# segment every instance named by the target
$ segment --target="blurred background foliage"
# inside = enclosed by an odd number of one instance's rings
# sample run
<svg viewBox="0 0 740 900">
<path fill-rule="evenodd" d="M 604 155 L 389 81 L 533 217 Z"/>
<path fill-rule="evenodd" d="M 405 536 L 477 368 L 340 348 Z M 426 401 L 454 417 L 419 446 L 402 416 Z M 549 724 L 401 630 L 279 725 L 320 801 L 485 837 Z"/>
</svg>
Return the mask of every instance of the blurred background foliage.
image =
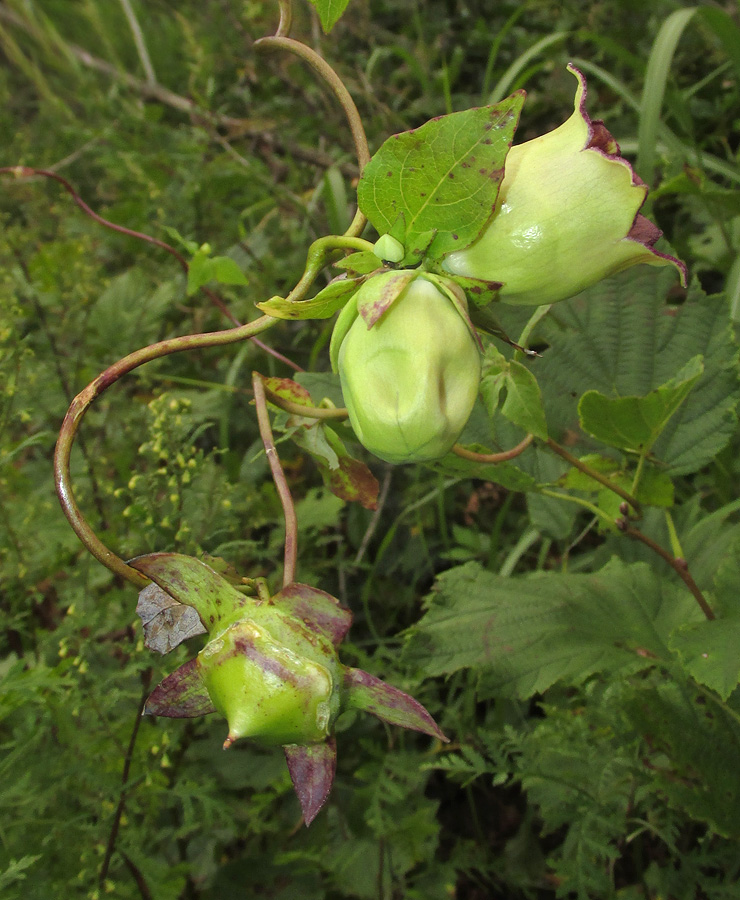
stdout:
<svg viewBox="0 0 740 900">
<path fill-rule="evenodd" d="M 475 578 L 599 571 L 613 553 L 665 576 L 669 598 L 681 593 L 656 560 L 622 538 L 596 535 L 583 515 L 486 481 L 432 467 L 391 467 L 369 460 L 384 490 L 379 515 L 329 495 L 311 459 L 286 442 L 280 446 L 298 505 L 301 578 L 337 595 L 356 615 L 344 661 L 376 673 L 419 697 L 454 740 L 447 748 L 352 715 L 339 720 L 339 769 L 332 799 L 310 830 L 303 829 L 282 754 L 244 745 L 222 754 L 223 729 L 215 721 L 138 720 L 142 696 L 188 655 L 182 646 L 164 661 L 144 650 L 132 592 L 87 555 L 66 523 L 55 497 L 50 463 L 56 432 L 72 397 L 116 358 L 164 336 L 229 327 L 223 313 L 200 294 L 187 296 L 185 277 L 166 252 L 96 225 L 52 180 L 3 176 L 0 194 L 0 678 L 0 891 L 3 897 L 169 898 L 357 898 L 438 900 L 737 898 L 740 865 L 737 769 L 739 707 L 732 694 L 715 718 L 684 722 L 677 693 L 696 695 L 697 685 L 665 682 L 670 659 L 640 673 L 615 667 L 530 689 L 509 690 L 479 666 L 435 665 L 428 632 L 414 629 L 429 591 L 455 609 L 451 581 L 476 567 Z M 94 209 L 109 220 L 170 242 L 195 241 L 235 260 L 249 278 L 247 287 L 219 285 L 219 294 L 239 321 L 256 318 L 255 302 L 287 292 L 300 276 L 311 240 L 347 228 L 357 169 L 343 115 L 325 89 L 291 56 L 253 51 L 254 40 L 275 30 L 277 5 L 259 0 L 4 0 L 0 5 L 0 165 L 47 168 L 65 177 Z M 603 119 L 651 186 L 650 213 L 707 295 L 724 294 L 724 322 L 740 317 L 740 91 L 738 4 L 573 0 L 354 0 L 330 36 L 323 35 L 309 5 L 297 5 L 293 33 L 324 54 L 348 85 L 360 108 L 373 150 L 392 132 L 526 88 L 528 95 L 518 141 L 558 126 L 572 111 L 573 80 L 564 67 L 572 59 L 589 77 L 589 110 Z M 126 556 L 163 550 L 223 557 L 243 574 L 280 584 L 283 523 L 250 406 L 250 371 L 289 376 L 290 369 L 249 344 L 170 357 L 139 370 L 107 393 L 86 418 L 72 466 L 80 500 L 104 539 Z M 675 525 L 719 599 L 740 595 L 737 565 L 738 436 L 736 428 L 714 460 L 676 480 Z M 306 369 L 327 370 L 330 322 L 281 324 L 269 333 L 270 344 Z M 568 304 L 542 341 L 554 344 L 558 328 L 575 328 Z M 664 536 L 666 520 L 654 516 L 645 527 Z M 659 742 L 648 734 L 657 721 L 666 724 Z M 737 367 L 728 348 L 723 367 Z"/>
</svg>

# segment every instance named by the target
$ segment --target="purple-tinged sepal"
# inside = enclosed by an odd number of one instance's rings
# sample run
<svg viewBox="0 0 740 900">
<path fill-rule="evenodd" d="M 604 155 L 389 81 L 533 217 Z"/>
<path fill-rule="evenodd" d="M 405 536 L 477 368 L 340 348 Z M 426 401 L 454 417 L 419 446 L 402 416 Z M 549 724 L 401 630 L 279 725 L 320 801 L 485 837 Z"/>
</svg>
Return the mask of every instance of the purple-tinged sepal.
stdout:
<svg viewBox="0 0 740 900">
<path fill-rule="evenodd" d="M 191 659 L 165 678 L 150 695 L 145 705 L 144 714 L 148 715 L 179 718 L 191 718 L 209 714 L 216 711 L 199 670 L 196 659 Z"/>
<path fill-rule="evenodd" d="M 339 646 L 345 637 L 351 625 L 352 617 L 350 610 L 340 604 L 336 598 L 325 592 L 304 584 L 292 583 L 273 596 L 272 601 L 284 612 L 300 620 L 309 628 L 329 638 L 334 646 Z"/>
<path fill-rule="evenodd" d="M 426 709 L 411 696 L 363 670 L 347 667 L 344 672 L 345 708 L 353 708 L 365 711 L 393 725 L 421 732 L 444 742 L 449 741 Z"/>
<path fill-rule="evenodd" d="M 154 553 L 130 560 L 129 565 L 149 578 L 176 601 L 194 608 L 206 630 L 210 633 L 224 619 L 232 616 L 238 610 L 255 602 L 241 593 L 209 566 L 195 558 L 175 553 Z"/>
<path fill-rule="evenodd" d="M 497 299 L 515 305 L 539 305 L 553 303 L 574 295 L 607 276 L 637 264 L 675 267 L 684 285 L 687 279 L 684 263 L 653 248 L 661 232 L 639 213 L 649 189 L 634 172 L 629 162 L 620 156 L 619 146 L 602 121 L 591 119 L 585 109 L 586 81 L 581 72 L 571 65 L 567 66 L 578 82 L 573 115 L 562 125 L 541 137 L 511 148 L 505 163 L 505 173 L 490 223 L 473 245 L 445 256 L 443 269 L 454 275 L 503 283 Z"/>
<path fill-rule="evenodd" d="M 307 746 L 297 745 L 287 745 L 283 747 L 290 775 L 302 810 L 305 826 L 309 826 L 325 803 L 330 793 L 333 783 L 336 767 L 336 741 L 331 737 L 324 742 Z"/>
</svg>

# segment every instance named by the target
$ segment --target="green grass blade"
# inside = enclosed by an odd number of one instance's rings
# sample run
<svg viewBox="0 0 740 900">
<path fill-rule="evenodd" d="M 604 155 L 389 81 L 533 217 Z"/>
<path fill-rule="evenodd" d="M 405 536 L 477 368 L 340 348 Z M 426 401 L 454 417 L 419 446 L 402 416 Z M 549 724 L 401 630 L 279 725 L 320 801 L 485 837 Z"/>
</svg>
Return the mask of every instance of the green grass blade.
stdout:
<svg viewBox="0 0 740 900">
<path fill-rule="evenodd" d="M 496 84 L 487 100 L 487 104 L 494 104 L 505 97 L 510 93 L 512 86 L 518 77 L 535 57 L 552 46 L 562 41 L 568 36 L 570 32 L 554 32 L 538 41 L 534 44 L 510 65 Z"/>
</svg>

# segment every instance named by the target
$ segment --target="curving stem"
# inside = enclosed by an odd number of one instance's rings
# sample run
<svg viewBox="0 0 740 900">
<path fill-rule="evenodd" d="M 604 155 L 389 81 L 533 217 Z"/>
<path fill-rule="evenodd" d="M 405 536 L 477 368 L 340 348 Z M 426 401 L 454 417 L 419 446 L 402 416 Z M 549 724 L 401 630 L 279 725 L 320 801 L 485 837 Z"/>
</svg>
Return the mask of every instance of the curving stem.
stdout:
<svg viewBox="0 0 740 900">
<path fill-rule="evenodd" d="M 268 461 L 283 510 L 286 529 L 284 552 L 284 563 L 283 586 L 286 587 L 295 581 L 297 558 L 297 520 L 292 497 L 275 446 L 267 406 L 265 387 L 262 377 L 258 372 L 253 372 L 253 389 L 259 428 Z"/>
<path fill-rule="evenodd" d="M 496 453 L 486 454 L 468 450 L 459 444 L 453 446 L 452 451 L 459 457 L 475 462 L 487 464 L 495 464 L 510 460 L 515 458 L 525 451 L 532 443 L 534 438 L 533 434 L 527 434 L 525 438 L 518 444 L 514 447 L 508 450 Z"/>
<path fill-rule="evenodd" d="M 57 493 L 63 510 L 72 528 L 92 555 L 113 572 L 140 588 L 148 583 L 148 579 L 131 567 L 102 543 L 82 513 L 75 499 L 71 484 L 70 459 L 74 440 L 83 417 L 95 399 L 123 376 L 146 363 L 177 352 L 231 344 L 244 340 L 264 331 L 280 320 L 267 316 L 263 316 L 251 323 L 223 331 L 182 336 L 162 341 L 136 351 L 118 361 L 104 371 L 75 397 L 68 410 L 60 430 L 54 457 L 54 470 Z"/>
</svg>

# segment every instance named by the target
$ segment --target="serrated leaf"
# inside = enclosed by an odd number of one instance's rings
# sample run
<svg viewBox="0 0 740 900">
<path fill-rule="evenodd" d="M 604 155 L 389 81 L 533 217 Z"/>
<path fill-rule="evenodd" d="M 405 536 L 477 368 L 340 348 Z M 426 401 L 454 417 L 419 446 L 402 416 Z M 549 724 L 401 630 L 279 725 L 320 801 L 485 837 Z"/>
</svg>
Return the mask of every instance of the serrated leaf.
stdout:
<svg viewBox="0 0 740 900">
<path fill-rule="evenodd" d="M 683 627 L 672 634 L 670 641 L 671 648 L 678 653 L 687 671 L 698 682 L 710 688 L 726 700 L 740 682 L 740 619 L 726 619 L 708 620 Z"/>
<path fill-rule="evenodd" d="M 405 226 L 404 234 L 394 234 L 410 254 L 429 242 L 426 255 L 433 259 L 440 259 L 447 253 L 465 248 L 477 238 L 493 214 L 507 156 L 524 99 L 524 92 L 518 92 L 497 105 L 467 110 L 434 119 L 417 129 L 393 136 L 385 142 L 366 167 L 358 185 L 358 204 L 380 234 L 389 233 L 402 215 Z"/>
<path fill-rule="evenodd" d="M 446 571 L 438 579 L 425 616 L 410 631 L 405 655 L 431 677 L 470 667 L 485 670 L 487 680 L 499 695 L 526 698 L 543 691 L 558 681 L 577 685 L 594 672 L 636 672 L 673 657 L 667 645 L 668 635 L 681 623 L 695 621 L 702 616 L 689 592 L 664 581 L 646 564 L 627 565 L 616 560 L 596 575 L 561 575 L 552 573 L 537 577 L 500 577 L 473 563 Z"/>
<path fill-rule="evenodd" d="M 671 475 L 691 473 L 710 462 L 733 435 L 737 423 L 734 410 L 738 399 L 737 350 L 730 328 L 729 305 L 724 296 L 707 297 L 695 282 L 690 286 L 686 302 L 676 308 L 666 304 L 666 296 L 674 280 L 672 274 L 644 267 L 636 267 L 594 286 L 574 299 L 558 304 L 538 328 L 550 349 L 529 364 L 542 387 L 551 434 L 578 431 L 577 397 L 592 388 L 606 395 L 643 396 L 671 379 L 687 362 L 700 353 L 704 358 L 704 371 L 687 398 L 667 424 L 652 449 L 652 455 L 661 461 Z"/>
<path fill-rule="evenodd" d="M 704 370 L 702 356 L 696 356 L 689 361 L 674 378 L 644 396 L 609 397 L 597 391 L 587 391 L 582 397 L 578 406 L 580 424 L 584 431 L 606 444 L 640 453 L 648 453 L 673 415 L 684 401 Z"/>
<path fill-rule="evenodd" d="M 547 427 L 540 389 L 536 379 L 529 369 L 517 361 L 506 359 L 495 347 L 489 347 L 486 352 L 481 383 L 481 392 L 489 414 L 493 416 L 498 406 L 501 391 L 505 391 L 505 398 L 500 410 L 502 415 L 516 425 L 542 439 L 547 439 Z"/>
<path fill-rule="evenodd" d="M 164 655 L 188 639 L 207 632 L 195 609 L 174 599 L 154 582 L 144 587 L 139 594 L 136 611 L 142 622 L 144 634 L 144 643 L 147 648 Z"/>
<path fill-rule="evenodd" d="M 325 287 L 313 298 L 308 300 L 292 301 L 276 296 L 256 305 L 261 311 L 275 318 L 290 320 L 319 319 L 331 318 L 346 303 L 359 286 L 358 279 L 337 279 Z"/>
<path fill-rule="evenodd" d="M 322 28 L 325 33 L 329 33 L 344 12 L 348 4 L 349 0 L 308 0 L 317 11 Z"/>
</svg>

